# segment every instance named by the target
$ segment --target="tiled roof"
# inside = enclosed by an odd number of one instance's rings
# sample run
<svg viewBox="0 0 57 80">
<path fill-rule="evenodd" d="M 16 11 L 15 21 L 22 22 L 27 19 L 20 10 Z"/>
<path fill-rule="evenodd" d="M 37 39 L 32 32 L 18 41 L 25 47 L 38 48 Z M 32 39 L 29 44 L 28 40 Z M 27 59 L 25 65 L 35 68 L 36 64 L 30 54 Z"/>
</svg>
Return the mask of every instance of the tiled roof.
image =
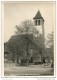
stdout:
<svg viewBox="0 0 57 80">
<path fill-rule="evenodd" d="M 12 36 L 8 42 L 8 44 L 14 42 L 14 44 L 18 44 L 16 43 L 17 41 L 20 47 L 22 46 L 24 49 L 25 46 L 23 45 L 26 45 L 26 39 L 26 35 L 15 35 L 17 36 Z M 33 35 L 28 35 L 28 39 L 27 39 L 29 42 L 31 44 L 36 47 L 38 47 L 37 44 L 37 40 L 36 42 L 33 38 Z"/>
<path fill-rule="evenodd" d="M 36 15 L 33 19 L 43 19 L 43 22 L 44 20 L 39 10 Z"/>
</svg>

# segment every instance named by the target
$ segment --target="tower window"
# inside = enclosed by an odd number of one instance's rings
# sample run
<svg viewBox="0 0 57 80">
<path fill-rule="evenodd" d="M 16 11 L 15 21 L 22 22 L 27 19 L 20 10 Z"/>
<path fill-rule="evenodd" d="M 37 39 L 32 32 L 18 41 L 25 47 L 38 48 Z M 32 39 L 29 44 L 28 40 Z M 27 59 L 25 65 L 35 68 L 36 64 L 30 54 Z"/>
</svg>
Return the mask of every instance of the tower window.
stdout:
<svg viewBox="0 0 57 80">
<path fill-rule="evenodd" d="M 35 20 L 35 24 L 37 27 L 37 20 Z"/>
<path fill-rule="evenodd" d="M 40 25 L 40 20 L 38 20 L 38 25 Z"/>
</svg>

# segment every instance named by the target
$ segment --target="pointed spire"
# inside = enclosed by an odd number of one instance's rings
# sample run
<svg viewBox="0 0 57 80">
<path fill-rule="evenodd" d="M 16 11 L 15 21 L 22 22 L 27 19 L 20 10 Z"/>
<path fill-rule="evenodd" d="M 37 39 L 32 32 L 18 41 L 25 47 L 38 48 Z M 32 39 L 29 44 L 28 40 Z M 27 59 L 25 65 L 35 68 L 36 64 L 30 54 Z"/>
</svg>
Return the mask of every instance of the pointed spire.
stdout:
<svg viewBox="0 0 57 80">
<path fill-rule="evenodd" d="M 43 19 L 44 22 L 44 20 L 39 10 L 38 11 L 36 15 L 33 19 Z"/>
</svg>

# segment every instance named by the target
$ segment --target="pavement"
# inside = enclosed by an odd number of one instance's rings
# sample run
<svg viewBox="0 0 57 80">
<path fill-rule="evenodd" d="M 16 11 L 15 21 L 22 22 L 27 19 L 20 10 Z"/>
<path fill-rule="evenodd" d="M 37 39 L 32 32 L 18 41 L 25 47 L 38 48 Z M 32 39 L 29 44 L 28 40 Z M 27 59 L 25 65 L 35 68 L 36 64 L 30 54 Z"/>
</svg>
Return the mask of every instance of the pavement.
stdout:
<svg viewBox="0 0 57 80">
<path fill-rule="evenodd" d="M 36 65 L 22 66 L 12 66 L 14 65 L 10 66 L 10 65 L 4 67 L 4 72 L 5 76 L 53 76 L 53 71 L 54 73 L 53 68 L 50 67 L 50 65 L 46 65 L 42 64 L 43 65 L 39 64 L 41 65 Z"/>
</svg>

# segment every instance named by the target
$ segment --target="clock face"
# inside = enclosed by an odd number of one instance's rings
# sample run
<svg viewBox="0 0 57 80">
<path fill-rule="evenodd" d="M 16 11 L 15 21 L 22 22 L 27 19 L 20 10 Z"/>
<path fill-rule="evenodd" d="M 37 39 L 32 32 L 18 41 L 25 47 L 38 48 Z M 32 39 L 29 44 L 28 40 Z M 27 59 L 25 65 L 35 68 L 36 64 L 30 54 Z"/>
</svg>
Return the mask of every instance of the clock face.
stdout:
<svg viewBox="0 0 57 80">
<path fill-rule="evenodd" d="M 42 26 L 40 24 L 39 26 L 35 26 L 35 27 L 39 32 L 39 34 L 42 34 Z"/>
</svg>

